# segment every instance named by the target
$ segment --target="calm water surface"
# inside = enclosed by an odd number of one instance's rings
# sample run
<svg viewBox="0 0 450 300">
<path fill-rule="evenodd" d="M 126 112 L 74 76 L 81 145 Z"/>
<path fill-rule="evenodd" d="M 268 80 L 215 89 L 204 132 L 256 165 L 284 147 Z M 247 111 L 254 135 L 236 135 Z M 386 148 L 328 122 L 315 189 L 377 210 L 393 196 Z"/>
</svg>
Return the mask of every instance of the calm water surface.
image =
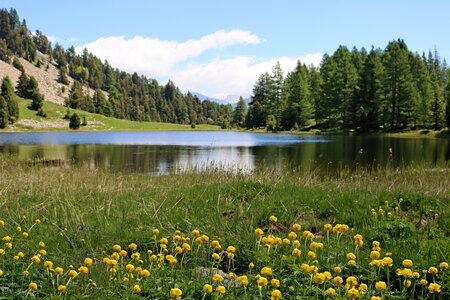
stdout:
<svg viewBox="0 0 450 300">
<path fill-rule="evenodd" d="M 419 165 L 431 168 L 448 167 L 450 160 L 450 138 L 401 138 L 374 136 L 331 136 L 276 134 L 262 134 L 235 132 L 49 132 L 47 133 L 0 133 L 0 153 L 15 156 L 22 160 L 39 159 L 68 161 L 92 167 L 106 167 L 114 170 L 137 173 L 165 174 L 176 170 L 194 167 L 202 169 L 212 165 L 231 170 L 252 170 L 257 168 L 268 167 L 280 169 L 293 167 L 306 170 L 334 171 L 341 168 L 378 167 L 400 167 Z"/>
</svg>

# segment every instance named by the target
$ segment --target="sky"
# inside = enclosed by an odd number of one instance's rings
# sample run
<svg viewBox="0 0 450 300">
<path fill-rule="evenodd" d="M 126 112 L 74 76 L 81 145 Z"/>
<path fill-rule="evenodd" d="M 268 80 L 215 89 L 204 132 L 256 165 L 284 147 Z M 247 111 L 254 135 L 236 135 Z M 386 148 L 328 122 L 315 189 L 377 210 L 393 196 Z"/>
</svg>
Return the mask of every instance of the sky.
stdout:
<svg viewBox="0 0 450 300">
<path fill-rule="evenodd" d="M 432 50 L 436 47 L 442 57 L 450 60 L 450 20 L 448 16 L 450 1 L 444 0 L 425 1 L 413 0 L 379 0 L 375 1 L 355 0 L 324 0 L 304 1 L 300 0 L 256 1 L 252 0 L 202 1 L 191 0 L 167 1 L 124 1 L 108 0 L 48 1 L 2 0 L 0 6 L 4 8 L 16 7 L 20 17 L 26 19 L 29 30 L 41 30 L 54 44 L 58 43 L 67 48 L 73 45 L 79 53 L 85 48 L 102 59 L 106 59 L 112 66 L 128 72 L 135 72 L 158 80 L 162 85 L 170 79 L 184 92 L 193 91 L 212 97 L 223 99 L 231 95 L 249 97 L 252 93 L 252 87 L 260 74 L 271 71 L 276 62 L 280 62 L 285 73 L 292 70 L 298 60 L 308 64 L 319 65 L 324 53 L 332 54 L 339 45 L 384 49 L 389 41 L 399 38 L 404 39 L 410 50 L 419 52 Z"/>
</svg>

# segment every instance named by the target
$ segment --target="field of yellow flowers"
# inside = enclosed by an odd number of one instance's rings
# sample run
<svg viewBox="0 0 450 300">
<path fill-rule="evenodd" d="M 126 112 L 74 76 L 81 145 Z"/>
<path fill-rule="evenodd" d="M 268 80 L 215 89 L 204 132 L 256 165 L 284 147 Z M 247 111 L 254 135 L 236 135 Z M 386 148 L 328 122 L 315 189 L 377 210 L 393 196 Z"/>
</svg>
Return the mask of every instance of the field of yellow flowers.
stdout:
<svg viewBox="0 0 450 300">
<path fill-rule="evenodd" d="M 429 184 L 421 183 L 417 173 L 354 174 L 328 180 L 291 174 L 275 177 L 271 174 L 238 175 L 221 173 L 169 175 L 160 177 L 130 176 L 105 171 L 58 168 L 1 168 L 0 191 L 3 199 L 0 220 L 0 299 L 25 299 L 37 297 L 51 299 L 387 299 L 448 299 L 450 295 L 449 255 L 450 251 L 448 174 L 435 175 Z"/>
</svg>

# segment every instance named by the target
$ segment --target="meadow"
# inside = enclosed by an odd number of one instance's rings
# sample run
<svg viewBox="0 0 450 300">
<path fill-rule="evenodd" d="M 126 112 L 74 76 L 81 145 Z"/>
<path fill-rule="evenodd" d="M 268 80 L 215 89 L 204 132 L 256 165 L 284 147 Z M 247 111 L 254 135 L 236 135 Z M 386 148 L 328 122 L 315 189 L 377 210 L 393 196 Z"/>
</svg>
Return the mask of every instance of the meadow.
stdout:
<svg viewBox="0 0 450 300">
<path fill-rule="evenodd" d="M 53 299 L 373 299 L 449 299 L 450 276 L 448 267 L 450 248 L 450 169 L 415 169 L 343 170 L 331 176 L 313 172 L 264 170 L 246 174 L 225 172 L 218 169 L 203 171 L 194 170 L 171 175 L 153 176 L 120 173 L 70 164 L 54 166 L 2 157 L 0 161 L 0 238 L 0 299 L 18 299 L 38 297 Z"/>
</svg>

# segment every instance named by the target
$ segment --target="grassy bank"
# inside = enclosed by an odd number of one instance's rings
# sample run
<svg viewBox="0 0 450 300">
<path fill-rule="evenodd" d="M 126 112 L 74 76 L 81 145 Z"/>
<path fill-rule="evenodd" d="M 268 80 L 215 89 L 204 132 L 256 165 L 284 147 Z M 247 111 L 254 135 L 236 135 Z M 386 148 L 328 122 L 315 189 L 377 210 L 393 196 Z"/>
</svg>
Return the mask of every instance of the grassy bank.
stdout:
<svg viewBox="0 0 450 300">
<path fill-rule="evenodd" d="M 327 298 L 326 291 L 332 288 L 341 297 L 346 298 L 353 285 L 344 286 L 346 278 L 353 276 L 359 281 L 355 288 L 362 300 L 377 296 L 394 299 L 418 298 L 445 299 L 449 296 L 449 272 L 441 262 L 449 262 L 450 244 L 449 171 L 397 170 L 343 172 L 334 178 L 320 177 L 312 173 L 281 173 L 267 170 L 256 174 L 231 174 L 216 170 L 155 177 L 122 174 L 73 166 L 30 166 L 14 160 L 0 159 L 1 218 L 6 224 L 0 227 L 0 235 L 12 237 L 12 249 L 4 239 L 5 254 L 0 257 L 2 294 L 6 297 L 32 295 L 58 299 L 83 297 L 108 299 L 127 298 L 168 299 L 171 288 L 180 288 L 183 292 L 182 299 L 211 299 L 220 298 L 237 299 L 276 299 L 277 289 L 288 299 Z M 325 230 L 324 224 L 347 224 L 349 229 L 338 234 Z M 211 292 L 201 290 L 204 284 L 226 287 L 226 293 Z M 40 251 L 39 241 L 45 242 L 46 255 L 41 255 L 39 264 L 29 260 Z M 384 257 L 392 257 L 393 265 L 370 266 L 372 261 L 380 261 Z M 342 277 L 344 284 L 340 285 L 330 280 L 320 280 L 330 272 L 333 278 Z M 396 274 L 396 269 L 411 269 L 417 277 Z M 248 287 L 243 277 L 237 285 L 230 272 L 248 277 Z M 441 286 L 441 292 L 429 293 L 429 285 L 434 282 Z M 268 286 L 256 276 L 264 267 L 270 267 L 272 275 L 265 268 L 261 276 L 268 279 Z M 126 256 L 114 255 L 113 245 L 120 245 Z M 212 278 L 220 269 L 225 280 L 215 283 Z M 363 235 L 363 244 L 357 247 L 353 237 L 357 234 Z M 377 290 L 374 284 L 379 281 L 387 282 L 387 289 Z M 412 259 L 413 267 L 401 266 L 404 259 Z M 431 267 L 437 267 L 438 274 L 422 273 Z M 65 270 L 60 276 L 53 273 L 57 265 Z M 37 291 L 27 289 L 31 282 L 39 284 Z M 379 259 L 370 259 L 371 251 L 378 251 Z M 64 285 L 67 291 L 58 293 L 57 285 Z M 136 272 L 137 267 L 150 271 L 150 277 L 144 272 Z M 70 265 L 78 275 L 70 279 Z M 293 224 L 300 224 L 303 229 L 294 232 Z M 89 274 L 82 274 L 87 270 L 78 268 L 86 262 Z M 261 228 L 263 236 L 255 234 L 255 228 Z M 348 259 L 347 253 L 353 253 L 357 259 Z M 218 254 L 218 261 L 210 257 L 213 252 Z M 380 242 L 379 249 L 371 244 L 375 241 Z M 20 250 L 25 255 L 14 260 Z M 217 247 L 213 240 L 219 241 L 221 248 Z M 93 258 L 93 265 L 88 261 L 84 258 Z M 200 240 L 194 229 L 200 230 Z"/>
<path fill-rule="evenodd" d="M 85 117 L 89 125 L 83 126 L 78 130 L 83 131 L 163 131 L 210 130 L 220 130 L 219 126 L 203 124 L 197 125 L 194 129 L 189 125 L 155 122 L 139 122 L 113 118 L 80 110 L 76 110 L 70 109 L 71 113 L 76 112 L 81 118 Z M 28 107 L 32 101 L 26 99 L 18 98 L 19 110 L 19 122 L 13 126 L 0 131 L 5 132 L 21 132 L 44 131 L 69 131 L 68 120 L 63 119 L 67 112 L 67 107 L 50 102 L 45 102 L 43 109 L 47 115 L 46 119 L 36 115 L 36 111 L 30 110 Z"/>
</svg>

